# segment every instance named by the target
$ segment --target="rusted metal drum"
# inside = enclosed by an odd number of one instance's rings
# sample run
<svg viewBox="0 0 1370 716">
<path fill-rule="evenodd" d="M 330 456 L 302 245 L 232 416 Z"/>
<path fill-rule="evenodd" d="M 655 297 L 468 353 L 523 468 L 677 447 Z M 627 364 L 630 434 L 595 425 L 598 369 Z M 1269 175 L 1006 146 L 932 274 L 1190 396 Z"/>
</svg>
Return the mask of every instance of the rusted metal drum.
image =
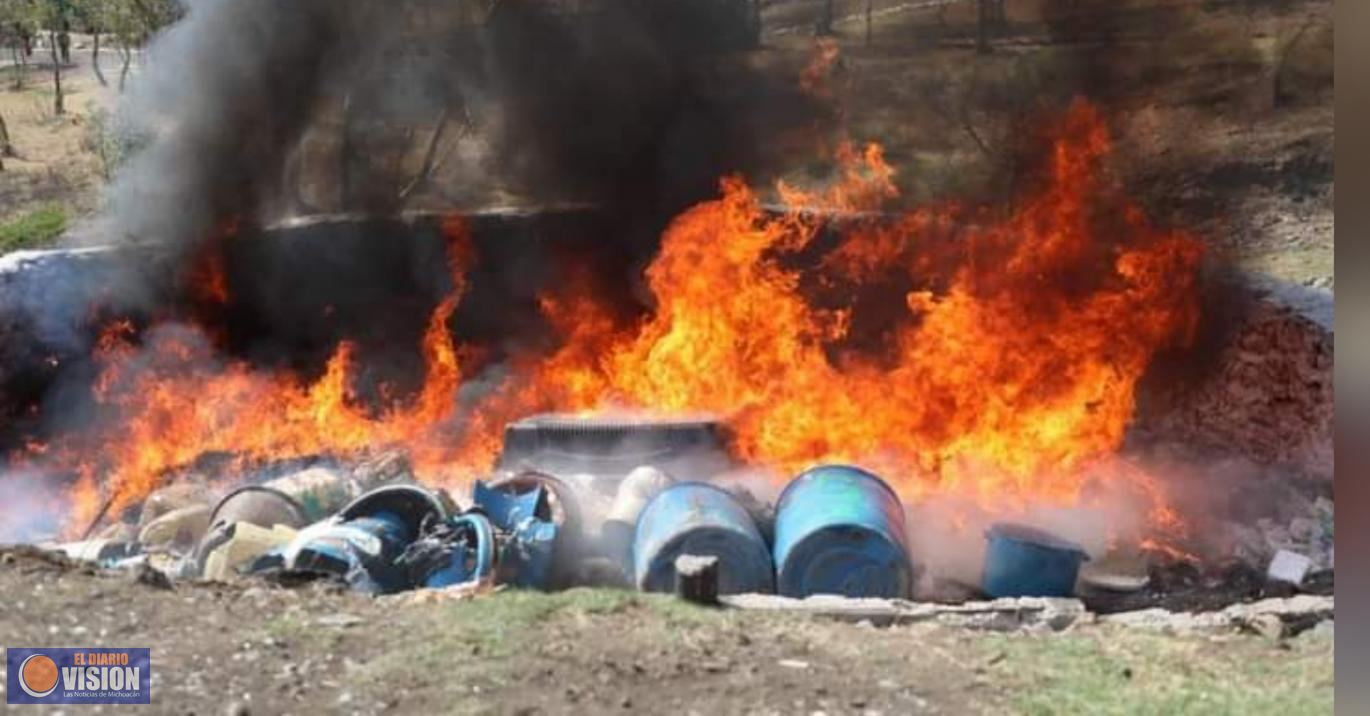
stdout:
<svg viewBox="0 0 1370 716">
<path fill-rule="evenodd" d="M 264 482 L 263 486 L 276 490 L 290 497 L 302 508 L 307 524 L 326 518 L 344 507 L 361 494 L 361 489 L 357 482 L 340 471 L 322 467 L 313 467 Z"/>
<path fill-rule="evenodd" d="M 721 594 L 769 593 L 774 591 L 773 567 L 767 546 L 749 513 L 731 494 L 713 485 L 695 482 L 677 484 L 661 492 L 647 504 L 638 517 L 632 551 L 635 583 L 643 591 L 666 592 L 674 588 L 676 558 L 681 555 L 716 556 L 719 561 L 718 587 Z"/>
<path fill-rule="evenodd" d="M 800 474 L 784 489 L 777 503 L 774 550 L 778 592 L 784 596 L 803 597 L 815 594 L 835 594 L 854 597 L 908 598 L 913 582 L 913 568 L 909 559 L 903 507 L 894 491 L 876 475 L 849 465 L 819 466 Z"/>
<path fill-rule="evenodd" d="M 279 524 L 298 529 L 311 522 L 303 507 L 290 496 L 276 489 L 260 485 L 247 485 L 232 491 L 219 501 L 209 519 L 210 529 L 236 522 L 246 522 L 266 528 Z"/>
</svg>

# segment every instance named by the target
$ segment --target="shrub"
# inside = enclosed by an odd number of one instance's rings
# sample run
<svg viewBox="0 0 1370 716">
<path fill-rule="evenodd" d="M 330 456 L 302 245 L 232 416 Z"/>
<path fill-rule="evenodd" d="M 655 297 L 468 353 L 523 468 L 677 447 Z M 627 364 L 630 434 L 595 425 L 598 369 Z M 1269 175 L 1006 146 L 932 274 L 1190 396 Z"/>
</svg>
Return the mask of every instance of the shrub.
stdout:
<svg viewBox="0 0 1370 716">
<path fill-rule="evenodd" d="M 50 205 L 26 213 L 6 223 L 0 225 L 0 253 L 40 246 L 51 241 L 63 233 L 67 224 L 67 213 L 61 206 Z"/>
</svg>

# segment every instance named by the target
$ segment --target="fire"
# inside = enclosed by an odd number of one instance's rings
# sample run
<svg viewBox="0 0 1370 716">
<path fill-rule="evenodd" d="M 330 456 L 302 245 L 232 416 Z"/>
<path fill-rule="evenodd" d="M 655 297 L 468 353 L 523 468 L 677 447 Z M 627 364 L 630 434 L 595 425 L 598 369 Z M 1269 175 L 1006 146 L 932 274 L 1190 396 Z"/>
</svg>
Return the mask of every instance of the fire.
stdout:
<svg viewBox="0 0 1370 716">
<path fill-rule="evenodd" d="M 792 472 L 819 461 L 856 461 L 879 468 L 908 496 L 955 488 L 999 501 L 1021 496 L 1073 501 L 1090 478 L 1089 465 L 1117 451 L 1133 412 L 1135 385 L 1158 349 L 1190 338 L 1197 319 L 1194 284 L 1201 246 L 1190 235 L 1152 228 L 1132 204 L 1108 191 L 1100 167 L 1109 145 L 1102 118 L 1082 101 L 1061 121 L 1042 185 L 1006 215 L 966 214 L 955 209 L 909 213 L 891 226 L 857 225 L 807 273 L 792 262 L 810 248 L 821 226 L 805 208 L 874 209 L 896 194 L 879 146 L 839 151 L 840 182 L 815 195 L 780 186 L 786 211 L 770 216 L 739 177 L 722 180 L 722 197 L 687 210 L 665 231 L 659 256 L 646 272 L 657 310 L 643 326 L 607 342 L 595 319 L 558 320 L 560 312 L 593 317 L 593 307 L 570 308 L 560 296 L 544 299 L 555 325 L 575 325 L 559 354 L 490 399 L 503 407 L 519 395 L 540 397 L 518 406 L 526 410 L 615 405 L 665 412 L 706 411 L 727 416 L 737 435 L 736 449 L 744 459 Z M 886 344 L 874 351 L 851 345 L 851 329 L 869 313 L 885 316 Z M 852 297 L 875 285 L 909 285 L 900 304 L 860 302 Z M 804 287 L 810 284 L 844 289 L 848 303 L 821 307 Z M 945 289 L 928 286 L 929 270 L 945 263 Z"/>
<path fill-rule="evenodd" d="M 826 98 L 830 96 L 831 90 L 828 84 L 829 76 L 840 55 L 840 47 L 835 39 L 828 37 L 818 38 L 809 62 L 801 71 L 799 79 L 800 88 L 805 92 L 815 97 Z"/>
<path fill-rule="evenodd" d="M 1174 546 L 1151 538 L 1141 540 L 1138 547 L 1145 552 L 1150 552 L 1158 554 L 1173 562 L 1187 562 L 1196 564 L 1201 562 L 1200 558 L 1196 555 Z"/>
<path fill-rule="evenodd" d="M 105 509 L 114 515 L 150 492 L 175 471 L 190 466 L 206 454 L 223 453 L 240 465 L 302 456 L 359 454 L 389 445 L 404 445 L 424 470 L 445 459 L 445 450 L 437 432 L 455 409 L 453 398 L 461 378 L 456 349 L 446 325 L 463 291 L 470 253 L 464 224 L 454 219 L 445 226 L 454 288 L 433 313 L 422 344 L 428 372 L 421 392 L 408 403 L 389 406 L 376 415 L 357 403 L 349 384 L 354 372 L 354 345 L 340 343 L 319 379 L 309 384 L 290 374 L 263 374 L 240 362 L 218 360 L 205 334 L 190 325 L 161 325 L 144 334 L 142 346 L 133 344 L 133 327 L 124 320 L 110 324 L 96 344 L 101 369 L 92 389 L 100 411 L 99 430 L 72 435 L 51 452 L 49 465 L 75 473 L 72 524 L 83 525 Z"/>
<path fill-rule="evenodd" d="M 469 405 L 456 405 L 463 367 L 448 327 L 473 259 L 463 223 L 454 219 L 446 226 L 453 291 L 433 312 L 422 346 L 427 378 L 417 394 L 376 411 L 360 405 L 351 389 L 356 351 L 343 342 L 317 380 L 264 372 L 216 357 L 202 334 L 186 326 L 154 326 L 135 347 L 131 327 L 115 323 L 101 339 L 97 402 L 108 414 L 97 429 L 74 433 L 25 458 L 77 474 L 75 523 L 90 519 L 105 501 L 115 514 L 206 453 L 224 453 L 243 464 L 319 454 L 354 455 L 386 445 L 404 446 L 426 479 L 445 480 L 490 469 L 506 422 L 543 410 L 582 412 L 622 408 L 660 412 L 714 412 L 731 422 L 739 458 L 789 473 L 820 461 L 855 461 L 879 470 L 908 498 L 952 490 L 992 502 L 1027 498 L 1078 501 L 1099 462 L 1117 453 L 1133 413 L 1136 385 L 1157 351 L 1189 340 L 1198 318 L 1195 284 L 1201 244 L 1184 232 L 1156 228 L 1105 177 L 1109 138 L 1098 110 L 1081 100 L 1057 124 L 1040 183 L 1006 210 L 930 207 L 875 221 L 855 213 L 831 222 L 813 209 L 855 212 L 880 209 L 898 193 L 879 145 L 838 149 L 838 180 L 818 191 L 780 185 L 781 211 L 768 210 L 740 176 L 723 178 L 720 197 L 689 209 L 669 224 L 646 278 L 656 304 L 647 318 L 626 326 L 577 279 L 541 299 L 541 309 L 561 341 L 551 353 L 517 357 L 504 383 Z M 1146 475 L 1129 476 L 1153 494 L 1159 522 L 1175 519 Z"/>
</svg>

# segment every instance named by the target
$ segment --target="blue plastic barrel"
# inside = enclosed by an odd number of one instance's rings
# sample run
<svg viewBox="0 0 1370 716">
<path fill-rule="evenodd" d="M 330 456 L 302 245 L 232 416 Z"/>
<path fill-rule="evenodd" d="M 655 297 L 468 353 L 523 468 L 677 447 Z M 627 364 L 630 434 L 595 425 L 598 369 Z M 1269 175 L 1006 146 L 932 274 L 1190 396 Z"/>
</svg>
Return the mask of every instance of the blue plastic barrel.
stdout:
<svg viewBox="0 0 1370 716">
<path fill-rule="evenodd" d="M 1078 545 L 1040 530 L 1018 524 L 1001 523 L 993 525 L 986 533 L 987 544 L 982 587 L 991 597 L 1068 597 L 1074 593 L 1076 581 L 1081 563 L 1088 558 L 1086 552 Z"/>
<path fill-rule="evenodd" d="M 773 567 L 766 544 L 749 513 L 731 494 L 715 486 L 702 483 L 680 483 L 660 492 L 644 507 L 637 520 L 632 550 L 635 584 L 643 591 L 671 591 L 674 587 L 676 557 L 685 554 L 719 557 L 718 585 L 720 594 L 771 593 L 774 588 Z"/>
<path fill-rule="evenodd" d="M 777 503 L 774 551 L 778 592 L 784 596 L 803 597 L 815 594 L 833 594 L 855 597 L 908 598 L 914 580 L 907 544 L 904 510 L 895 492 L 878 477 L 860 468 L 844 465 L 826 465 L 803 472 L 787 485 Z"/>
</svg>

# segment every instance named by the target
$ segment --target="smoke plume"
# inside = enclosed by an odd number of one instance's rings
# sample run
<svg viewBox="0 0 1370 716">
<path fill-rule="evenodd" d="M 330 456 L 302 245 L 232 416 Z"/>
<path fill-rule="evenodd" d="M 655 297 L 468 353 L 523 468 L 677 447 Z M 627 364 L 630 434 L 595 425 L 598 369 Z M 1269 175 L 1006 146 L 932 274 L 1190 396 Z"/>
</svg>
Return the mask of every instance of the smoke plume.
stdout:
<svg viewBox="0 0 1370 716">
<path fill-rule="evenodd" d="M 558 12 L 553 4 L 513 0 L 484 11 L 472 3 L 366 2 L 355 0 L 190 0 L 187 15 L 150 45 L 146 66 L 124 108 L 127 122 L 152 140 L 120 173 L 111 192 L 107 226 L 93 234 L 103 243 L 111 239 L 194 248 L 234 222 L 264 221 L 296 211 L 293 161 L 307 132 L 341 131 L 331 184 L 338 188 L 337 210 L 396 213 L 414 200 L 412 176 L 397 187 L 394 164 L 412 160 L 438 126 L 457 125 L 445 134 L 476 146 L 448 183 L 498 188 L 534 203 L 572 200 L 613 206 L 623 214 L 660 222 L 682 207 L 713 194 L 720 174 L 761 170 L 760 138 L 811 127 L 818 111 L 787 82 L 770 81 L 723 57 L 747 43 L 743 3 L 612 3 L 594 11 Z M 400 137 L 391 157 L 375 158 L 368 137 Z M 460 192 L 440 182 L 430 193 L 447 202 L 461 201 Z"/>
</svg>

